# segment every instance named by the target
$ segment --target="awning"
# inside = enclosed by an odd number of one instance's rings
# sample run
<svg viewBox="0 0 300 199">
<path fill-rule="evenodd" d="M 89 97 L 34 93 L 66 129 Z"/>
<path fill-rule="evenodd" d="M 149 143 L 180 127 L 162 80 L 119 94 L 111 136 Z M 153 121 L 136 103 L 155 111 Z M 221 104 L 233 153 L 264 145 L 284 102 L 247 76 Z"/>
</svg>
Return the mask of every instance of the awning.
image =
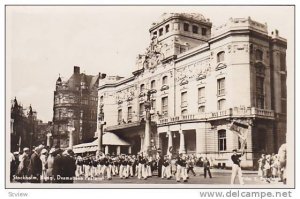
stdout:
<svg viewBox="0 0 300 199">
<path fill-rule="evenodd" d="M 128 146 L 131 144 L 123 140 L 113 133 L 109 132 L 104 132 L 103 137 L 102 144 L 105 145 L 123 146 Z M 98 145 L 98 139 L 97 139 L 92 142 L 88 143 L 84 143 L 73 146 L 73 149 L 74 153 L 80 153 L 97 151 Z"/>
</svg>

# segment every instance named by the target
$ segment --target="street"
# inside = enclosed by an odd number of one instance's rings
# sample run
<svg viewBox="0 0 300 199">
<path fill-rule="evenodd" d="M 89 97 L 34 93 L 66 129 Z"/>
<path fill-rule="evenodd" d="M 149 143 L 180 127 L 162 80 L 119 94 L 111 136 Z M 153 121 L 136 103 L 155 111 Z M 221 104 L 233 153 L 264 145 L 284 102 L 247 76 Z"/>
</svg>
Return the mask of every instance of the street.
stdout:
<svg viewBox="0 0 300 199">
<path fill-rule="evenodd" d="M 110 184 L 180 184 L 178 183 L 185 184 L 230 184 L 231 170 L 211 169 L 212 178 L 204 178 L 203 172 L 203 168 L 195 168 L 196 176 L 194 176 L 190 173 L 188 181 L 184 183 L 182 179 L 181 182 L 176 182 L 175 178 L 169 179 L 162 179 L 157 176 L 157 172 L 154 173 L 154 175 L 146 180 L 142 179 L 137 179 L 137 177 L 133 177 L 126 179 L 121 179 L 117 176 L 113 176 L 111 180 L 103 180 L 98 178 L 97 180 L 91 179 L 78 180 L 73 183 L 81 183 Z M 256 171 L 243 171 L 243 175 L 244 183 L 249 185 L 258 184 L 265 185 L 269 185 L 269 183 L 260 180 L 258 176 Z M 272 181 L 270 184 L 279 184 L 282 182 Z M 235 183 L 238 184 L 238 179 L 237 177 Z"/>
</svg>

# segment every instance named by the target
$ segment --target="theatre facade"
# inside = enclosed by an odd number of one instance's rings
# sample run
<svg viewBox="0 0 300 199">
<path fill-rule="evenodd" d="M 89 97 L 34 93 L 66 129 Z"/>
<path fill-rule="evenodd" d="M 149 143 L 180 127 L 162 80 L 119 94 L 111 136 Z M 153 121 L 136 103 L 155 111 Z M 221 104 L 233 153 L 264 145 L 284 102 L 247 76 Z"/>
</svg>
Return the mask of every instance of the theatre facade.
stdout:
<svg viewBox="0 0 300 199">
<path fill-rule="evenodd" d="M 150 148 L 156 150 L 160 148 L 163 154 L 178 153 L 195 154 L 199 157 L 209 157 L 214 165 L 224 167 L 230 167 L 232 150 L 241 148 L 241 135 L 245 136 L 246 144 L 245 148 L 246 154 L 242 162 L 242 167 L 254 167 L 261 153 L 276 153 L 281 144 L 286 143 L 286 108 L 287 104 L 286 81 L 286 54 L 287 40 L 279 36 L 279 30 L 268 33 L 267 25 L 256 21 L 250 18 L 230 18 L 224 25 L 212 29 L 212 22 L 201 14 L 183 13 L 162 14 L 159 21 L 152 24 L 149 30 L 150 34 L 150 44 L 145 53 L 137 56 L 137 61 L 130 77 L 123 78 L 116 76 L 108 76 L 99 83 L 98 94 L 98 115 L 101 105 L 103 109 L 105 122 L 104 131 L 113 133 L 131 145 L 121 147 L 120 152 L 135 154 L 140 151 L 145 151 L 146 142 L 150 142 Z M 230 125 L 234 120 L 245 125 L 244 129 L 240 135 L 230 130 Z M 151 120 L 150 122 L 146 116 L 149 112 Z M 145 133 L 149 129 L 150 139 Z M 116 151 L 112 148 L 107 151 Z"/>
</svg>

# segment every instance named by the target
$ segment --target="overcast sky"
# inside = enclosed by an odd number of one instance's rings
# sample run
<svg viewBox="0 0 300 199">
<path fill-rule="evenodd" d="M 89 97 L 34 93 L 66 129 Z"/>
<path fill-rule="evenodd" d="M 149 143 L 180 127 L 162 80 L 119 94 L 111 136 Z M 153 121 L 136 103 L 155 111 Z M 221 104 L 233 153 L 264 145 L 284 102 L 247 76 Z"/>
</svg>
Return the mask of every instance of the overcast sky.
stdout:
<svg viewBox="0 0 300 199">
<path fill-rule="evenodd" d="M 214 26 L 218 26 L 224 23 L 231 17 L 249 17 L 262 23 L 267 23 L 269 32 L 276 28 L 281 36 L 288 39 L 288 49 L 287 53 L 288 67 L 292 67 L 293 49 L 294 18 L 293 7 L 277 7 L 273 6 L 253 7 L 246 6 L 240 7 L 195 6 L 171 7 L 156 6 L 146 7 L 133 7 L 125 6 L 121 7 L 97 6 L 53 6 L 32 6 L 7 6 L 6 11 L 6 60 L 7 82 L 7 98 L 13 99 L 15 96 L 26 108 L 31 104 L 38 113 L 38 118 L 46 122 L 52 120 L 53 108 L 53 95 L 56 80 L 59 74 L 66 79 L 72 74 L 74 65 L 81 67 L 81 72 L 93 75 L 103 72 L 112 75 L 129 76 L 134 68 L 136 56 L 144 52 L 149 43 L 150 39 L 148 30 L 153 22 L 157 21 L 161 14 L 165 12 L 193 12 L 200 13 L 211 20 Z"/>
</svg>

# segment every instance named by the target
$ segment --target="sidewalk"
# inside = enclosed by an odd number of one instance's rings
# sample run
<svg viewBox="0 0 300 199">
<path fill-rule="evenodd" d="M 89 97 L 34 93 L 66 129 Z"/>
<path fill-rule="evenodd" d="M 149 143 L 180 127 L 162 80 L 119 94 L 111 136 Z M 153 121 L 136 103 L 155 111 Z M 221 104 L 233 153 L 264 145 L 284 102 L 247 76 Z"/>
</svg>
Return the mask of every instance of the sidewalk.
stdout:
<svg viewBox="0 0 300 199">
<path fill-rule="evenodd" d="M 222 169 L 212 168 L 210 169 L 211 173 L 230 173 L 232 172 L 231 169 Z M 244 170 L 242 170 L 242 173 L 247 174 L 256 174 L 257 176 L 258 172 L 259 171 Z M 195 172 L 200 173 L 198 172 L 203 172 L 203 167 L 194 167 Z"/>
</svg>

